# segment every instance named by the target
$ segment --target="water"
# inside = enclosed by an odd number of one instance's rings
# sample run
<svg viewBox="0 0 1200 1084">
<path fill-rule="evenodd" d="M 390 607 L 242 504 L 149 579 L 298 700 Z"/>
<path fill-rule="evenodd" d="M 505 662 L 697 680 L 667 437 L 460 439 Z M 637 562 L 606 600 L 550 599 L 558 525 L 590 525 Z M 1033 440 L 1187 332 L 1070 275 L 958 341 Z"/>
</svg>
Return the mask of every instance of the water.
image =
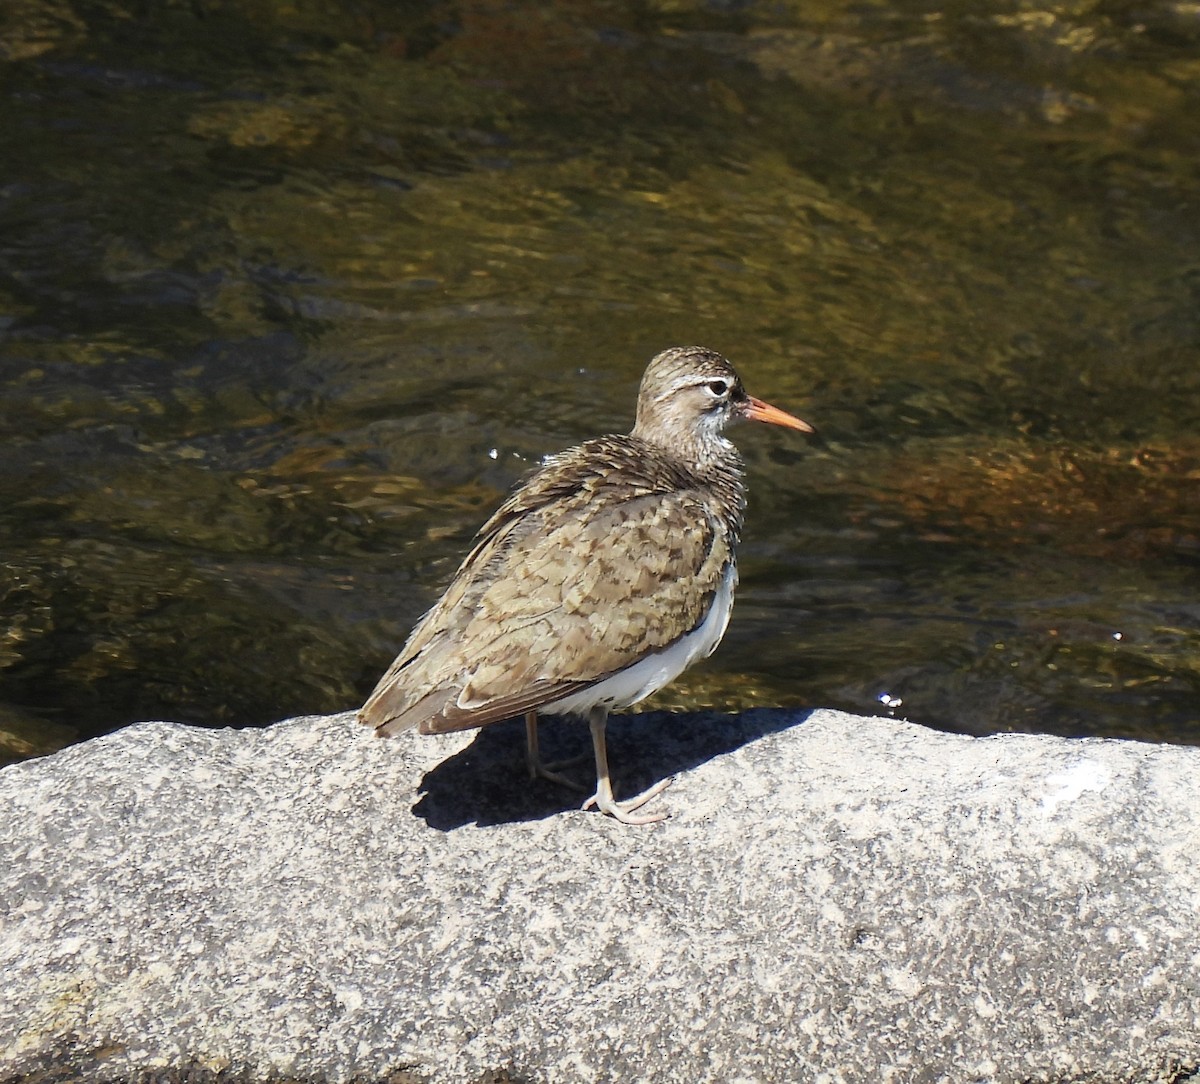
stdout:
<svg viewBox="0 0 1200 1084">
<path fill-rule="evenodd" d="M 733 433 L 749 464 L 751 491 L 738 604 L 723 648 L 646 706 L 832 705 L 978 732 L 1011 729 L 1196 741 L 1200 684 L 1200 16 L 1192 4 L 570 4 L 533 8 L 462 4 L 124 5 L 24 0 L 0 23 L 0 55 L 8 58 L 0 133 L 0 629 L 0 747 L 15 758 L 146 717 L 239 726 L 358 704 L 509 485 L 544 454 L 596 433 L 629 428 L 637 379 L 650 355 L 670 343 L 708 344 L 734 359 L 751 391 L 815 423 L 821 441 L 750 426 Z"/>
</svg>

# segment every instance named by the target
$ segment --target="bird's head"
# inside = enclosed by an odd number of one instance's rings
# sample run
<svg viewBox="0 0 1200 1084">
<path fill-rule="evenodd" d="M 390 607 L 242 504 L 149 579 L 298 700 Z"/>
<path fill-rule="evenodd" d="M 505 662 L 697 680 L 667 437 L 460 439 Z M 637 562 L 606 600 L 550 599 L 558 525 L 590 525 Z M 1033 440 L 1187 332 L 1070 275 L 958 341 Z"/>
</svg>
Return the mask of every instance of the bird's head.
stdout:
<svg viewBox="0 0 1200 1084">
<path fill-rule="evenodd" d="M 755 420 L 811 433 L 813 428 L 801 419 L 747 394 L 737 373 L 729 361 L 717 352 L 701 347 L 674 347 L 659 353 L 649 364 L 640 387 L 634 435 L 666 446 L 683 455 L 699 453 L 698 458 L 707 458 L 706 450 L 724 446 L 722 431 L 729 422 L 739 419 Z"/>
</svg>

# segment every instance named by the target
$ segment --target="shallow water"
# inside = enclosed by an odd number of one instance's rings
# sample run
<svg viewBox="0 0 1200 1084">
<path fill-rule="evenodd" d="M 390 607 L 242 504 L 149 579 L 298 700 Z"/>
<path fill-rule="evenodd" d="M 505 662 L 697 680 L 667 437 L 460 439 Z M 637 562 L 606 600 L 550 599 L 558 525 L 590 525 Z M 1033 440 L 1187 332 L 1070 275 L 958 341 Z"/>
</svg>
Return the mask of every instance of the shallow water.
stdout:
<svg viewBox="0 0 1200 1084">
<path fill-rule="evenodd" d="M 751 491 L 738 604 L 723 648 L 646 706 L 831 705 L 981 732 L 1014 729 L 1196 741 L 1200 657 L 1200 15 L 1193 4 L 564 4 L 524 8 L 485 4 L 20 2 L 0 22 L 5 124 L 0 125 L 0 518 L 6 579 L 0 587 L 0 727 L 12 757 L 153 716 L 221 726 L 338 709 L 360 702 L 507 487 L 544 454 L 598 432 L 628 429 L 640 370 L 660 347 L 697 341 L 732 357 L 751 391 L 814 422 L 822 439 L 746 426 L 733 434 L 748 461 Z"/>
</svg>

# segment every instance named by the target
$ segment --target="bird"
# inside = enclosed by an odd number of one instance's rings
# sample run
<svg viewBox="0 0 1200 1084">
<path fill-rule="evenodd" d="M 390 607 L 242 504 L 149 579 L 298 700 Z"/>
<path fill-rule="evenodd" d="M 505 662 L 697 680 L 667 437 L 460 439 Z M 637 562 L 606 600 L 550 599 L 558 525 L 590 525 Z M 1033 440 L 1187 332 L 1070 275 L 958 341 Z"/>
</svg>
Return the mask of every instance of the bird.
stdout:
<svg viewBox="0 0 1200 1084">
<path fill-rule="evenodd" d="M 616 801 L 608 768 L 605 725 L 610 711 L 629 707 L 658 690 L 717 647 L 727 628 L 738 578 L 736 555 L 746 501 L 742 458 L 722 431 L 734 420 L 755 420 L 812 434 L 810 424 L 747 393 L 732 364 L 715 350 L 692 346 L 664 349 L 649 362 L 639 387 L 635 423 L 629 434 L 600 436 L 545 458 L 483 524 L 443 595 L 419 621 L 359 712 L 359 719 L 385 738 L 414 727 L 423 735 L 459 731 L 524 716 L 529 775 L 583 789 L 539 757 L 538 714 L 586 718 L 591 733 L 597 780 L 594 793 L 583 804 L 627 824 L 655 823 L 670 814 L 638 811 L 672 782 L 669 777 L 627 801 Z"/>
</svg>

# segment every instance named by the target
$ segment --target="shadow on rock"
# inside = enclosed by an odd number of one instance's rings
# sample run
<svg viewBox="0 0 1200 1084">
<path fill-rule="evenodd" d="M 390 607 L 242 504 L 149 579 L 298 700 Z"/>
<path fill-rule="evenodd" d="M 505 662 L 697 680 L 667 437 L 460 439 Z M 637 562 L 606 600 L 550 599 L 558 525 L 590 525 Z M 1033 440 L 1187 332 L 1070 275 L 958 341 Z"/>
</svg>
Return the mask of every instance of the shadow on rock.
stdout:
<svg viewBox="0 0 1200 1084">
<path fill-rule="evenodd" d="M 540 743 L 544 762 L 581 758 L 562 772 L 586 788 L 577 793 L 543 779 L 530 780 L 524 762 L 524 725 L 519 719 L 481 729 L 469 746 L 438 764 L 424 775 L 419 788 L 422 794 L 412 811 L 432 828 L 446 831 L 472 823 L 484 826 L 540 819 L 579 807 L 596 784 L 590 733 L 583 722 L 550 717 L 540 720 Z M 661 779 L 681 773 L 760 738 L 804 722 L 812 712 L 806 709 L 763 709 L 737 714 L 660 712 L 611 717 L 607 727 L 609 764 L 618 800 L 638 794 Z M 670 790 L 660 800 L 670 801 Z"/>
</svg>

